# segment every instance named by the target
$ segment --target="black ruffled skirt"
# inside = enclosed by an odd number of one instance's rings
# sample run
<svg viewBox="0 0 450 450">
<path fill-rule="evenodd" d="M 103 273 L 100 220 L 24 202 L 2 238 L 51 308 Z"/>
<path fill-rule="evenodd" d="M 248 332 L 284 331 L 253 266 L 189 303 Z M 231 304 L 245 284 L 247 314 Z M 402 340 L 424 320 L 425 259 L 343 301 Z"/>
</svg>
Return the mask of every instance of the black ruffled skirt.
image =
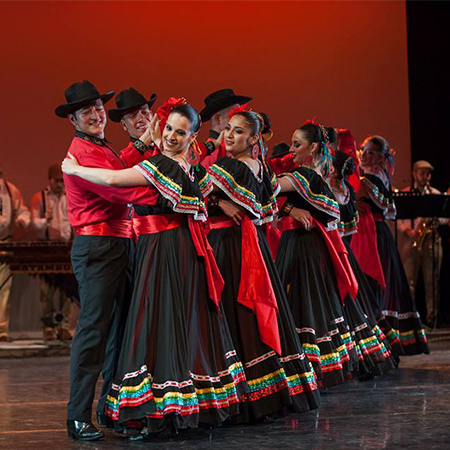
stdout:
<svg viewBox="0 0 450 450">
<path fill-rule="evenodd" d="M 396 357 L 403 354 L 403 350 L 398 333 L 390 326 L 382 312 L 382 297 L 383 293 L 376 281 L 364 274 L 350 246 L 351 236 L 347 236 L 342 239 L 348 251 L 349 261 L 358 283 L 358 292 L 357 299 L 379 341 L 383 345 L 387 352 L 393 354 L 392 358 L 385 358 L 396 365 Z M 386 367 L 381 367 L 383 373 L 390 368 L 391 363 L 388 363 Z"/>
<path fill-rule="evenodd" d="M 217 263 L 225 281 L 225 286 L 222 297 L 222 303 L 238 356 L 243 363 L 249 389 L 246 408 L 241 415 L 240 421 L 249 421 L 278 412 L 287 407 L 290 411 L 301 412 L 317 408 L 319 403 L 319 394 L 314 371 L 303 350 L 295 330 L 295 325 L 263 231 L 257 226 L 258 239 L 260 247 L 278 303 L 278 322 L 282 352 L 280 357 L 260 339 L 256 317 L 250 309 L 237 302 L 238 293 L 241 276 L 241 227 L 234 226 L 227 228 L 213 230 L 209 233 L 208 238 L 214 250 Z M 244 405 L 240 405 L 242 411 Z"/>
<path fill-rule="evenodd" d="M 390 326 L 398 333 L 404 354 L 412 354 L 429 353 L 426 334 L 412 296 L 410 290 L 405 272 L 393 237 L 387 225 L 384 221 L 376 221 L 377 243 L 378 250 L 385 278 L 386 288 L 382 297 L 382 312 Z"/>
<path fill-rule="evenodd" d="M 276 260 L 276 265 L 286 292 L 295 323 L 296 328 L 305 352 L 312 363 L 321 384 L 326 387 L 340 384 L 353 372 L 357 371 L 359 365 L 357 351 L 338 291 L 337 283 L 332 262 L 325 243 L 319 231 L 314 228 L 310 231 L 298 229 L 283 232 L 278 249 Z"/>
<path fill-rule="evenodd" d="M 381 375 L 387 372 L 396 366 L 396 357 L 393 356 L 391 346 L 388 340 L 378 324 L 380 320 L 386 329 L 388 325 L 381 313 L 377 300 L 366 277 L 362 271 L 350 246 L 350 242 L 347 238 L 343 238 L 343 240 L 348 252 L 349 261 L 358 284 L 358 293 L 354 302 L 350 297 L 346 302 L 346 309 L 351 309 L 350 314 L 352 318 L 351 328 L 357 347 L 360 360 L 360 368 L 359 375 L 364 376 L 370 374 L 377 375 Z"/>
<path fill-rule="evenodd" d="M 107 399 L 106 414 L 121 424 L 129 420 L 144 420 L 151 431 L 158 431 L 167 426 L 178 428 L 195 428 L 200 423 L 212 426 L 222 424 L 228 417 L 239 414 L 239 400 L 244 397 L 247 389 L 242 365 L 236 354 L 224 315 L 208 297 L 206 276 L 202 259 L 198 257 L 186 222 L 182 227 L 158 233 L 139 236 L 136 253 L 136 280 L 115 382 Z"/>
</svg>

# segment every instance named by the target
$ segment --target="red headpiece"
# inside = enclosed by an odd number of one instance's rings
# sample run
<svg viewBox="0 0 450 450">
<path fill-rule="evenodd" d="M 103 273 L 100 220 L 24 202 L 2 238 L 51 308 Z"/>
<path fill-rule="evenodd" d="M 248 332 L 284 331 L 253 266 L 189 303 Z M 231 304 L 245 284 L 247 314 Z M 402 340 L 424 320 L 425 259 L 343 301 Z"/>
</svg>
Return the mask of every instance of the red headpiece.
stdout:
<svg viewBox="0 0 450 450">
<path fill-rule="evenodd" d="M 248 112 L 252 110 L 248 107 L 248 103 L 244 103 L 246 104 L 236 106 L 236 107 L 231 110 L 229 114 L 229 118 L 231 119 L 235 114 L 243 112 Z"/>
<path fill-rule="evenodd" d="M 161 130 L 163 130 L 167 121 L 168 117 L 175 107 L 186 104 L 188 103 L 184 97 L 179 98 L 171 97 L 165 102 L 157 109 L 157 113 L 160 119 L 160 126 Z"/>
</svg>

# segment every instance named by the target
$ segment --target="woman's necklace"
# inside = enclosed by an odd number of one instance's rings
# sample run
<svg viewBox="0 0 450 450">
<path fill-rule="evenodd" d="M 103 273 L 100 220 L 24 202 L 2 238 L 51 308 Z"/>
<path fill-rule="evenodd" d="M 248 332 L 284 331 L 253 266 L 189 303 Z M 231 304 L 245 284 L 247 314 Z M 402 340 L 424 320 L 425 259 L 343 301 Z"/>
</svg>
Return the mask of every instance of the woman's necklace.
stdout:
<svg viewBox="0 0 450 450">
<path fill-rule="evenodd" d="M 247 153 L 244 153 L 239 155 L 234 159 L 236 159 L 245 164 L 250 170 L 259 183 L 263 182 L 262 181 L 263 175 L 262 166 L 261 162 L 257 159 L 256 160 L 248 156 Z M 254 162 L 255 160 L 258 164 L 258 174 L 253 168 L 251 162 Z"/>
</svg>

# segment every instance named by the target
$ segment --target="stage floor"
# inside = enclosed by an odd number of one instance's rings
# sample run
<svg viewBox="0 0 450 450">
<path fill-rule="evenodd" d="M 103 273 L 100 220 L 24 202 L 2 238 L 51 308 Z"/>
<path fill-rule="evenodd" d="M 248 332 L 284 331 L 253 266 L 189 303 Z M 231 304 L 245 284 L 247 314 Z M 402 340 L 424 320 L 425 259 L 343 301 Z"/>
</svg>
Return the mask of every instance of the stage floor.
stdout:
<svg viewBox="0 0 450 450">
<path fill-rule="evenodd" d="M 360 448 L 369 450 L 386 449 L 430 450 L 450 448 L 450 348 L 434 351 L 430 354 L 403 358 L 399 369 L 382 378 L 364 382 L 352 381 L 343 386 L 330 389 L 322 398 L 322 405 L 320 410 L 277 420 L 271 423 L 253 426 L 231 427 L 182 433 L 175 439 L 144 444 L 134 444 L 108 430 L 104 440 L 93 443 L 83 443 L 69 440 L 65 429 L 65 416 L 68 393 L 68 357 L 58 357 L 15 359 L 4 359 L 0 361 L 0 449 L 29 450 L 77 449 L 90 450 L 99 449 L 106 450 L 132 448 L 173 449 L 268 450 L 289 449 L 346 450 Z"/>
</svg>

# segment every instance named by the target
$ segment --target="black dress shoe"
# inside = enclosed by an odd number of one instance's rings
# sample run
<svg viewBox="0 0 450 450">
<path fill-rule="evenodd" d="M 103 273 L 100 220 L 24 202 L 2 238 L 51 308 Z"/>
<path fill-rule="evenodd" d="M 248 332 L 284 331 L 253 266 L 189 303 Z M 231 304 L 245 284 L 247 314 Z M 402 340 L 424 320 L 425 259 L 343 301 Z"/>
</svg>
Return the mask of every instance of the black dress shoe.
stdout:
<svg viewBox="0 0 450 450">
<path fill-rule="evenodd" d="M 92 441 L 100 439 L 104 437 L 104 433 L 98 430 L 90 421 L 86 422 L 71 420 L 67 420 L 67 428 L 68 434 L 70 438 L 82 441 Z"/>
</svg>

